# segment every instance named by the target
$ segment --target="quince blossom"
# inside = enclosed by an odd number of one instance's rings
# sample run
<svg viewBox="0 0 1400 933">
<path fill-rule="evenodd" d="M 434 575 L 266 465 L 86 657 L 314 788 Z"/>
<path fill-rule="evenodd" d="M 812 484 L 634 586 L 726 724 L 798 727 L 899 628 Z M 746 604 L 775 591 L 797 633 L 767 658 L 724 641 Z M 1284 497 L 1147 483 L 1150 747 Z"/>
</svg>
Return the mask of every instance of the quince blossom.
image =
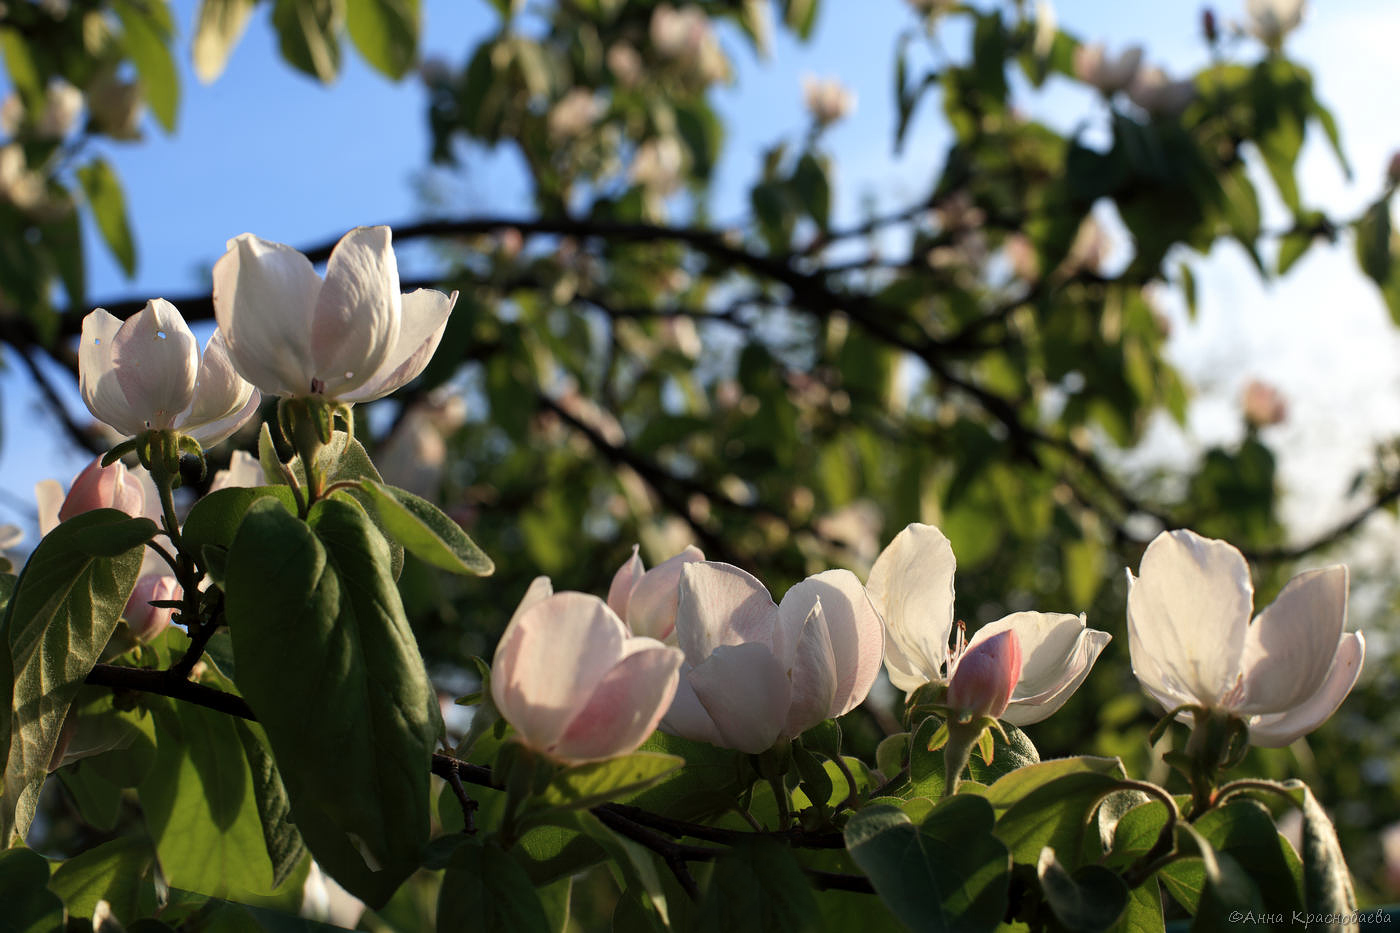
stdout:
<svg viewBox="0 0 1400 933">
<path fill-rule="evenodd" d="M 959 633 L 958 645 L 948 650 L 954 619 L 954 555 L 948 539 L 935 526 L 913 523 L 901 531 L 877 558 L 866 586 L 872 601 L 884 620 L 886 635 L 885 666 L 894 687 L 910 692 L 927 683 L 949 683 L 956 678 L 959 665 L 978 652 L 979 646 L 1006 632 L 1014 632 L 1023 663 L 1001 719 L 1019 726 L 1041 721 L 1059 709 L 1082 683 L 1111 635 L 1086 627 L 1085 616 L 1057 613 L 1017 612 L 982 627 L 965 646 Z"/>
<path fill-rule="evenodd" d="M 1115 57 L 1109 57 L 1102 42 L 1077 46 L 1073 55 L 1074 74 L 1081 80 L 1096 88 L 1104 97 L 1110 97 L 1117 92 L 1128 89 L 1136 76 L 1141 62 L 1143 51 L 1140 46 L 1131 46 Z"/>
<path fill-rule="evenodd" d="M 74 479 L 66 496 L 58 481 L 50 479 L 40 481 L 35 487 L 40 535 L 46 535 L 61 522 L 85 512 L 102 508 L 113 508 L 135 517 L 156 517 L 159 513 L 159 505 L 153 487 L 146 489 L 150 481 L 144 482 L 119 460 L 103 468 L 100 457 L 93 459 Z"/>
<path fill-rule="evenodd" d="M 1300 24 L 1304 10 L 1304 0 L 1247 0 L 1246 9 L 1248 19 L 1247 30 L 1272 50 L 1276 51 L 1280 49 L 1284 38 Z"/>
<path fill-rule="evenodd" d="M 1004 715 L 1021 673 L 1022 661 L 1019 640 L 1014 631 L 1004 630 L 969 647 L 958 663 L 949 682 L 946 700 L 950 709 L 963 714 L 1000 718 Z"/>
<path fill-rule="evenodd" d="M 346 234 L 332 250 L 323 281 L 308 258 L 294 248 L 245 233 L 227 242 L 228 252 L 214 264 L 213 305 L 235 369 L 265 393 L 285 397 L 316 396 L 348 403 L 368 401 L 390 394 L 420 374 L 439 343 L 457 295 L 424 288 L 402 295 L 388 226 L 359 227 Z"/>
<path fill-rule="evenodd" d="M 566 763 L 602 760 L 633 752 L 655 729 L 676 692 L 681 652 L 649 638 L 632 637 L 616 614 L 598 597 L 574 592 L 553 593 L 548 577 L 539 577 L 531 584 L 497 646 L 492 667 L 491 690 L 497 709 L 514 727 L 522 744 Z"/>
<path fill-rule="evenodd" d="M 761 753 L 829 718 L 844 714 L 864 700 L 879 671 L 884 641 L 878 616 L 858 579 L 847 570 L 833 570 L 817 574 L 792 587 L 777 606 L 761 583 L 740 568 L 718 562 L 691 562 L 683 564 L 676 627 L 677 642 L 686 656 L 679 687 L 661 728 L 671 733 L 752 754 Z"/>
<path fill-rule="evenodd" d="M 153 601 L 174 601 L 182 598 L 182 589 L 174 576 L 166 574 L 146 574 L 139 577 L 123 611 L 123 616 L 134 637 L 142 643 L 149 642 L 164 631 L 169 625 L 175 609 L 168 607 L 157 607 L 149 604 Z"/>
<path fill-rule="evenodd" d="M 632 556 L 616 572 L 610 585 L 607 603 L 635 635 L 643 635 L 671 643 L 675 642 L 675 630 L 681 575 L 687 563 L 704 560 L 703 552 L 692 545 L 647 572 L 640 557 L 638 546 L 634 546 Z"/>
<path fill-rule="evenodd" d="M 100 308 L 84 317 L 79 354 L 80 390 L 92 415 L 127 436 L 135 436 L 147 430 L 173 429 L 190 435 L 203 446 L 210 446 L 228 437 L 255 413 L 260 401 L 259 393 L 233 370 L 222 333 L 217 329 L 200 355 L 196 339 L 173 304 L 160 298 L 149 300 L 144 309 L 124 322 Z"/>
<path fill-rule="evenodd" d="M 1343 564 L 1306 572 L 1293 578 L 1274 601 L 1251 622 L 1253 592 L 1249 569 L 1243 555 L 1227 542 L 1203 537 L 1187 529 L 1160 533 L 1144 552 L 1137 579 L 1129 571 L 1128 622 L 1132 668 L 1145 692 L 1168 711 L 1189 705 L 1231 713 L 1247 723 L 1251 744 L 1282 748 L 1318 726 L 1333 714 L 1358 679 L 1364 656 L 1364 635 L 1344 632 L 1349 572 Z"/>
</svg>

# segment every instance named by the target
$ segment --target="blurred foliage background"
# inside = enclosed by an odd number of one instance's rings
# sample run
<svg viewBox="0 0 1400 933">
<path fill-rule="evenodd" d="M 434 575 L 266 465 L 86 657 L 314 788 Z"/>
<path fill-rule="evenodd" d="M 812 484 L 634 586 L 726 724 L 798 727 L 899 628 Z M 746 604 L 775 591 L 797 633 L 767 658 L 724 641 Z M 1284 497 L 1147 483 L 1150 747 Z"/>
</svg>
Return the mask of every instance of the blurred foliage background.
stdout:
<svg viewBox="0 0 1400 933">
<path fill-rule="evenodd" d="M 1227 239 L 1246 252 L 1260 278 L 1283 274 L 1317 242 L 1353 242 L 1357 266 L 1400 316 L 1400 273 L 1390 215 L 1395 170 L 1360 214 L 1340 217 L 1300 194 L 1297 157 L 1309 133 L 1326 140 L 1345 169 L 1347 151 L 1307 69 L 1288 57 L 1282 34 L 1245 37 L 1207 13 L 1200 27 L 1212 64 L 1179 76 L 1123 59 L 1055 20 L 1048 4 L 912 2 L 886 60 L 899 119 L 868 146 L 900 148 L 913 121 L 944 120 L 951 142 L 905 205 L 835 217 L 836 165 L 824 136 L 852 104 L 839 86 L 810 86 L 806 132 L 774 140 L 747 171 L 747 215 L 721 224 L 711 215 L 716 168 L 731 133 L 712 98 L 734 75 L 733 56 L 766 55 L 776 33 L 806 38 L 821 14 L 817 0 L 713 0 L 680 6 L 623 0 L 494 1 L 495 31 L 452 61 L 418 62 L 418 0 L 200 0 L 192 39 L 177 36 L 166 4 L 133 0 L 13 0 L 0 12 L 0 48 L 12 87 L 0 150 L 0 340 L 47 394 L 73 441 L 99 451 L 102 437 L 61 413 L 73 387 L 54 380 L 52 360 L 74 374 L 80 317 L 103 297 L 87 294 L 79 224 L 90 223 L 129 272 L 138 236 L 101 141 L 133 136 L 146 107 L 165 132 L 174 131 L 179 93 L 174 57 L 190 49 L 199 77 L 214 81 L 249 22 L 270 24 L 288 66 L 328 82 L 352 54 L 394 80 L 416 72 L 428 89 L 433 162 L 450 174 L 486 152 L 508 153 L 528 175 L 532 199 L 507 215 L 448 214 L 394 229 L 398 243 L 429 242 L 438 270 L 422 282 L 461 291 L 443 345 L 424 376 L 359 423 L 389 481 L 439 499 L 497 562 L 493 579 L 463 581 L 410 562 L 400 582 L 421 643 L 446 695 L 471 689 L 471 656 L 486 656 L 531 577 L 548 573 L 558 588 L 601 593 L 637 542 L 649 567 L 689 545 L 755 572 L 776 594 L 811 572 L 842 565 L 863 575 L 882 546 L 909 521 L 939 524 L 959 556 L 958 615 L 972 627 L 1018 609 L 1082 612 L 1117 638 L 1065 711 L 1030 731 L 1044 756 L 1080 751 L 1123 756 L 1131 773 L 1164 776 L 1145 740 L 1155 717 L 1127 664 L 1123 572 L 1161 528 L 1186 527 L 1232 541 L 1251 558 L 1261 608 L 1296 569 L 1335 560 L 1365 517 L 1400 498 L 1400 465 L 1384 452 L 1357 484 L 1368 504 L 1307 541 L 1290 536 L 1280 517 L 1275 455 L 1266 429 L 1282 416 L 1269 386 L 1252 386 L 1243 403 L 1244 437 L 1181 468 L 1125 468 L 1159 412 L 1183 424 L 1192 389 L 1166 359 L 1165 290 L 1197 302 L 1191 259 Z M 1400 818 L 1400 663 L 1385 646 L 1395 629 L 1388 595 L 1352 624 L 1376 635 L 1361 684 L 1327 727 L 1285 751 L 1253 751 L 1246 769 L 1309 780 L 1333 811 L 1366 901 L 1397 899 L 1382 862 L 1378 830 Z M 1082 120 L 1040 120 L 1031 103 L 1046 82 L 1076 82 L 1100 93 Z M 888 689 L 847 724 L 850 741 L 868 757 L 897 698 Z M 1265 228 L 1260 193 L 1286 205 L 1289 224 Z M 212 316 L 208 294 L 174 298 L 188 319 Z M 295 244 L 323 261 L 340 230 L 322 244 Z M 213 456 L 254 447 L 244 436 Z"/>
</svg>

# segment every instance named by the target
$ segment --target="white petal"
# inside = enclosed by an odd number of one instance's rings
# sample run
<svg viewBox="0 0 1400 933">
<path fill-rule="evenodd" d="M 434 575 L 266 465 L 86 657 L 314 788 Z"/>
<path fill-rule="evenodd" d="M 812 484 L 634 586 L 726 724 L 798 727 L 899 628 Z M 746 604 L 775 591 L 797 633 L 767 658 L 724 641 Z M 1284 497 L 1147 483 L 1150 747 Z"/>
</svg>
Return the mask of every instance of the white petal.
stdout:
<svg viewBox="0 0 1400 933">
<path fill-rule="evenodd" d="M 266 485 L 266 480 L 259 461 L 247 451 L 237 450 L 231 454 L 229 466 L 225 469 L 216 472 L 210 484 L 209 491 L 213 492 L 225 488 L 250 488 Z"/>
<path fill-rule="evenodd" d="M 785 724 L 790 697 L 787 675 L 766 646 L 753 642 L 741 644 L 719 646 L 704 663 L 695 666 L 688 676 L 697 697 L 715 725 L 722 746 L 752 754 L 763 752 L 775 744 Z"/>
<path fill-rule="evenodd" d="M 524 593 L 498 643 L 498 654 L 501 647 L 508 639 L 523 613 L 532 606 L 554 594 L 551 579 L 545 575 L 540 575 L 533 579 Z"/>
<path fill-rule="evenodd" d="M 166 299 L 151 299 L 143 309 L 123 324 L 112 340 L 112 368 L 133 413 L 153 428 L 170 428 L 192 400 L 199 359 L 197 341 L 176 308 Z"/>
<path fill-rule="evenodd" d="M 778 620 L 778 611 L 767 591 L 759 581 L 738 567 L 718 562 L 693 562 L 685 564 L 682 572 L 676 625 L 677 643 L 693 666 L 698 668 L 718 646 L 752 642 L 760 644 L 772 655 Z"/>
<path fill-rule="evenodd" d="M 623 617 L 634 634 L 672 641 L 678 608 L 680 579 L 685 564 L 704 560 L 704 554 L 692 545 L 643 574 L 630 594 L 627 612 Z"/>
<path fill-rule="evenodd" d="M 499 645 L 492 666 L 491 692 L 498 708 L 531 747 L 546 751 L 558 741 L 601 681 L 624 656 L 624 643 L 629 637 L 623 624 L 602 600 L 588 594 L 565 592 L 537 601 L 519 613 Z"/>
<path fill-rule="evenodd" d="M 1264 716 L 1249 725 L 1249 738 L 1251 743 L 1265 747 L 1283 747 L 1316 728 L 1330 717 L 1346 697 L 1358 679 L 1364 658 L 1364 636 L 1358 632 L 1345 634 L 1340 641 L 1330 672 L 1318 691 L 1306 701 L 1286 712 L 1271 716 Z"/>
<path fill-rule="evenodd" d="M 346 401 L 365 401 L 386 396 L 409 382 L 423 371 L 436 350 L 445 331 L 449 314 L 455 304 L 459 292 L 453 291 L 450 296 L 431 289 L 420 289 L 402 296 L 402 316 L 397 340 L 377 373 L 363 387 L 341 395 Z"/>
<path fill-rule="evenodd" d="M 213 272 L 213 300 L 216 318 L 234 366 L 242 376 L 266 394 L 285 396 L 308 395 L 314 373 L 311 352 L 311 320 L 322 283 L 306 256 L 288 246 L 244 234 L 228 242 L 228 252 L 216 262 Z"/>
<path fill-rule="evenodd" d="M 229 424 L 230 416 L 239 415 L 251 416 L 260 401 L 257 390 L 236 372 L 229 357 L 222 332 L 216 329 L 205 347 L 200 364 L 192 401 L 179 420 L 178 425 L 196 436 L 204 446 L 210 446 L 232 433 L 242 424 L 241 420 Z"/>
<path fill-rule="evenodd" d="M 1248 565 L 1238 550 L 1226 542 L 1204 538 L 1190 531 L 1180 530 L 1159 534 L 1144 552 L 1137 581 L 1130 581 L 1127 609 L 1133 670 L 1140 680 L 1162 694 L 1187 696 L 1206 706 L 1217 707 L 1239 680 L 1245 639 L 1252 607 L 1252 588 Z"/>
<path fill-rule="evenodd" d="M 35 497 L 37 502 L 38 528 L 41 536 L 45 535 L 59 524 L 58 514 L 65 496 L 61 483 L 52 479 L 44 479 L 35 485 Z"/>
<path fill-rule="evenodd" d="M 1328 675 L 1334 653 L 1345 626 L 1347 611 L 1348 569 L 1340 565 L 1297 575 L 1282 590 L 1274 602 L 1264 609 L 1249 627 L 1244 653 L 1245 692 L 1236 709 L 1242 713 L 1270 714 L 1288 711 L 1316 693 Z"/>
<path fill-rule="evenodd" d="M 660 725 L 662 730 L 673 735 L 717 745 L 721 743 L 720 735 L 708 713 L 700 702 L 689 680 L 689 674 L 692 669 L 688 662 L 682 662 L 676 694 Z"/>
<path fill-rule="evenodd" d="M 837 687 L 837 670 L 830 633 L 820 599 L 811 607 L 798 634 L 791 666 L 786 672 L 791 686 L 791 695 L 783 734 L 790 737 L 798 735 L 836 713 L 833 709 L 833 700 Z"/>
<path fill-rule="evenodd" d="M 887 668 L 895 685 L 907 691 L 925 682 L 942 680 L 948 656 L 948 642 L 954 620 L 954 575 L 956 564 L 951 545 L 941 531 L 935 526 L 913 523 L 901 531 L 880 554 L 872 568 L 866 588 L 870 599 L 885 623 Z"/>
<path fill-rule="evenodd" d="M 1019 726 L 1041 721 L 1057 711 L 1083 682 L 1103 648 L 1112 639 L 1108 633 L 1086 628 L 1085 616 L 1053 613 L 1019 612 L 984 626 L 969 640 L 969 648 L 1000 631 L 1009 630 L 1016 632 L 1020 644 L 1022 661 L 1021 674 L 1002 719 Z"/>
<path fill-rule="evenodd" d="M 84 317 L 79 352 L 80 391 L 89 410 L 95 417 L 125 435 L 134 436 L 145 429 L 143 417 L 133 412 L 114 370 L 114 342 L 122 322 L 104 309 L 97 309 Z"/>
<path fill-rule="evenodd" d="M 798 608 L 815 604 L 819 600 L 830 637 L 837 680 L 830 715 L 843 715 L 864 700 L 877 676 L 885 654 L 885 642 L 882 622 L 865 590 L 855 575 L 845 570 L 830 570 L 809 577 L 789 590 L 780 605 L 780 619 L 790 600 L 798 600 Z"/>
<path fill-rule="evenodd" d="M 325 396 L 360 402 L 379 395 L 355 395 L 357 389 L 371 385 L 398 342 L 403 306 L 396 261 L 391 245 L 391 235 L 388 226 L 358 227 L 345 235 L 333 249 L 328 261 L 325 281 L 317 297 L 311 328 L 311 351 L 315 377 L 323 382 Z"/>
<path fill-rule="evenodd" d="M 608 605 L 621 618 L 626 622 L 628 606 L 633 589 L 646 571 L 639 555 L 639 545 L 634 544 L 631 556 L 615 573 L 610 585 L 607 600 Z"/>
</svg>

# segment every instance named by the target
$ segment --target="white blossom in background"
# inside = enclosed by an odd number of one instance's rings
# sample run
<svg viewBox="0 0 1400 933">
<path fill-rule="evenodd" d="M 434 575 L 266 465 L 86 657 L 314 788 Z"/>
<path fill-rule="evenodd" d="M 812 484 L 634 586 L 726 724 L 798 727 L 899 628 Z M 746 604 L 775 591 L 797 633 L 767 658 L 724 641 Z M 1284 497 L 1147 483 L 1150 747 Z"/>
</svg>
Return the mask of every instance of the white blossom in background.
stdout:
<svg viewBox="0 0 1400 933">
<path fill-rule="evenodd" d="M 31 170 L 27 163 L 23 147 L 17 143 L 9 143 L 0 148 L 0 196 L 22 210 L 34 211 L 43 207 L 47 200 L 47 188 L 44 176 Z"/>
<path fill-rule="evenodd" d="M 144 309 L 124 322 L 100 308 L 84 317 L 79 352 L 80 391 L 91 414 L 129 438 L 151 429 L 174 429 L 188 434 L 206 448 L 226 438 L 254 415 L 260 401 L 259 393 L 232 368 L 222 332 L 216 329 L 201 356 L 194 336 L 175 307 L 164 299 L 150 299 Z"/>
<path fill-rule="evenodd" d="M 856 108 L 856 93 L 844 85 L 839 79 L 834 77 L 822 79 L 809 75 L 803 75 L 802 82 L 804 105 L 815 122 L 822 127 L 828 126 L 844 118 Z"/>
<path fill-rule="evenodd" d="M 135 141 L 141 138 L 140 126 L 145 114 L 145 104 L 139 84 L 134 81 L 118 79 L 114 74 L 104 74 L 87 87 L 87 104 L 94 128 L 114 140 Z"/>
<path fill-rule="evenodd" d="M 1059 613 L 1017 612 L 981 627 L 965 645 L 960 631 L 956 645 L 949 646 L 954 627 L 954 573 L 957 565 L 948 539 L 935 526 L 913 523 L 900 532 L 881 553 L 871 571 L 866 588 L 884 621 L 886 633 L 885 667 L 894 686 L 909 693 L 928 683 L 948 683 L 956 677 L 958 665 L 982 643 L 1009 631 L 1015 633 L 1022 663 L 1009 703 L 1000 718 L 1019 726 L 1039 722 L 1059 709 L 1085 679 L 1111 635 L 1087 627 L 1084 616 Z"/>
<path fill-rule="evenodd" d="M 318 396 L 350 404 L 385 397 L 417 376 L 426 366 L 441 338 L 457 296 L 426 288 L 402 295 L 388 226 L 358 227 L 345 235 L 332 250 L 323 281 L 305 255 L 291 247 L 244 233 L 228 242 L 228 252 L 214 264 L 213 307 L 235 369 L 265 393 L 283 397 Z"/>
<path fill-rule="evenodd" d="M 1129 100 L 1153 116 L 1177 116 L 1195 99 L 1197 92 L 1194 82 L 1190 80 L 1173 80 L 1159 66 L 1150 66 L 1138 70 L 1127 90 Z"/>
<path fill-rule="evenodd" d="M 1106 97 L 1127 89 L 1132 83 L 1137 74 L 1144 50 L 1139 46 L 1131 46 L 1114 57 L 1108 55 L 1103 43 L 1082 44 L 1076 48 L 1073 57 L 1074 72 L 1079 79 L 1096 88 Z"/>
<path fill-rule="evenodd" d="M 232 453 L 228 467 L 217 471 L 211 481 L 209 489 L 210 493 L 227 488 L 247 488 L 266 485 L 266 478 L 258 459 L 246 451 L 239 450 Z"/>
<path fill-rule="evenodd" d="M 582 135 L 593 126 L 605 111 L 606 105 L 590 88 L 576 87 L 569 90 L 549 111 L 546 118 L 547 131 L 551 141 L 558 143 L 570 141 Z"/>
<path fill-rule="evenodd" d="M 1286 36 L 1300 25 L 1303 16 L 1305 4 L 1304 0 L 1246 0 L 1246 30 L 1273 51 L 1279 50 Z"/>
<path fill-rule="evenodd" d="M 1287 417 L 1287 401 L 1279 390 L 1272 385 L 1257 379 L 1252 379 L 1245 387 L 1241 397 L 1241 406 L 1246 422 L 1256 428 L 1277 425 L 1285 421 Z"/>
<path fill-rule="evenodd" d="M 1184 529 L 1159 534 L 1146 549 L 1136 579 L 1129 570 L 1128 623 L 1132 668 L 1145 692 L 1169 712 L 1185 705 L 1230 713 L 1247 723 L 1251 744 L 1282 748 L 1317 727 L 1334 713 L 1359 677 L 1365 649 L 1363 634 L 1345 632 L 1349 571 L 1341 564 L 1296 575 L 1252 622 L 1253 587 L 1244 555 L 1225 541 L 1208 539 Z"/>
<path fill-rule="evenodd" d="M 675 192 L 681 185 L 684 156 L 677 140 L 669 135 L 646 140 L 638 147 L 633 159 L 629 175 L 630 179 L 653 195 L 663 197 Z"/>
<path fill-rule="evenodd" d="M 44 108 L 35 121 L 31 129 L 34 137 L 41 140 L 58 140 L 67 136 L 75 125 L 83 107 L 84 99 L 82 92 L 71 84 L 61 79 L 54 79 L 46 88 Z M 25 111 L 23 103 L 17 92 L 11 92 L 0 105 L 0 129 L 10 136 L 18 135 L 24 127 Z"/>
<path fill-rule="evenodd" d="M 378 451 L 376 463 L 386 482 L 428 499 L 436 498 L 441 492 L 441 485 L 448 458 L 446 438 L 462 427 L 466 420 L 466 403 L 459 395 L 436 392 L 415 404 L 399 421 Z"/>
<path fill-rule="evenodd" d="M 649 27 L 649 35 L 653 47 L 662 58 L 669 59 L 692 71 L 705 83 L 727 80 L 729 74 L 729 65 L 719 45 L 708 16 L 697 6 L 687 5 L 678 9 L 665 2 L 655 7 Z"/>
<path fill-rule="evenodd" d="M 623 41 L 616 41 L 609 47 L 606 57 L 606 64 L 620 86 L 629 88 L 634 86 L 642 79 L 644 66 L 641 56 L 633 46 Z"/>
</svg>

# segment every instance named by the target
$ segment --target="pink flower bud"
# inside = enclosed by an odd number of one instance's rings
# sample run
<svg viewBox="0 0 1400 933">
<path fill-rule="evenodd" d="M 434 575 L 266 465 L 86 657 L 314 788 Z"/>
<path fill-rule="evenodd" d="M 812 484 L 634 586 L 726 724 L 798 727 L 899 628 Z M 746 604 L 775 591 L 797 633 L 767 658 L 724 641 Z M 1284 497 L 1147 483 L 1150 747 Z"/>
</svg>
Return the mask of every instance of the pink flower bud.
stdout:
<svg viewBox="0 0 1400 933">
<path fill-rule="evenodd" d="M 1022 660 L 1019 640 L 1013 631 L 1006 630 L 969 646 L 958 662 L 948 686 L 947 704 L 955 710 L 977 716 L 1002 717 L 1021 674 Z"/>
<path fill-rule="evenodd" d="M 152 601 L 179 600 L 183 593 L 175 578 L 169 575 L 147 574 L 138 579 L 122 613 L 135 638 L 142 642 L 148 642 L 158 636 L 170 623 L 174 609 L 151 606 Z"/>
<path fill-rule="evenodd" d="M 133 516 L 140 516 L 146 513 L 146 493 L 140 481 L 119 461 L 103 468 L 98 457 L 78 474 L 58 511 L 58 520 L 63 521 L 85 512 L 102 508 L 114 508 Z"/>
<path fill-rule="evenodd" d="M 1259 380 L 1250 380 L 1243 393 L 1241 404 L 1246 421 L 1253 427 L 1265 427 L 1279 424 L 1287 419 L 1287 403 L 1283 396 L 1275 387 Z"/>
</svg>

